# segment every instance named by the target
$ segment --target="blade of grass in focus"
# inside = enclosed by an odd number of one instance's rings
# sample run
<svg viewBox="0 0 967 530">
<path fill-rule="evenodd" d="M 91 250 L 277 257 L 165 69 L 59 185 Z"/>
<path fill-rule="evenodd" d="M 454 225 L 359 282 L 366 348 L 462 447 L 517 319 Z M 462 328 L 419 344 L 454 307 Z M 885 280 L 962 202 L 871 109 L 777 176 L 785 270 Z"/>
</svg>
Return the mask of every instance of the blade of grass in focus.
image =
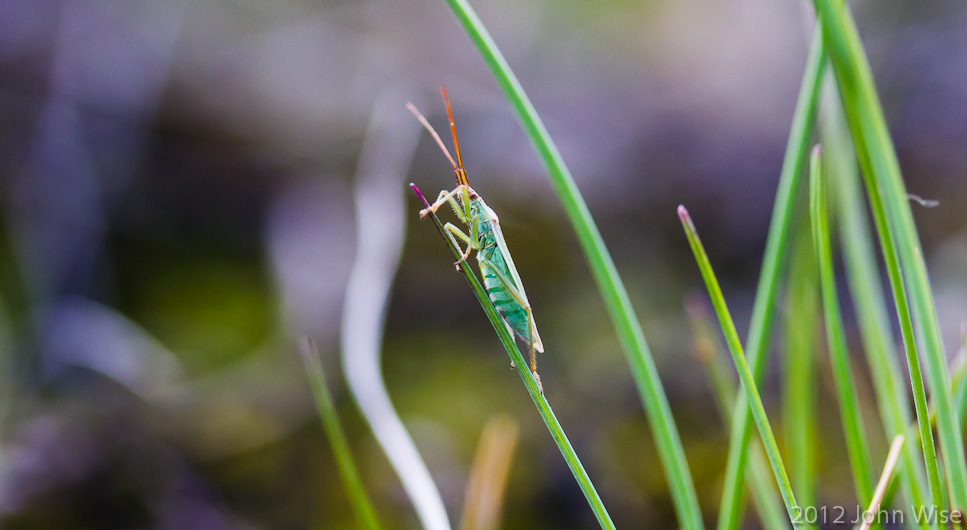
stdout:
<svg viewBox="0 0 967 530">
<path fill-rule="evenodd" d="M 374 508 L 363 486 L 331 396 L 326 381 L 321 361 L 315 345 L 308 338 L 303 338 L 298 345 L 318 413 L 329 441 L 336 460 L 337 466 L 356 518 L 361 528 L 369 530 L 377 530 L 381 528 Z"/>
<path fill-rule="evenodd" d="M 967 393 L 967 364 L 961 363 L 953 368 L 951 373 L 953 393 L 955 405 L 955 409 L 961 428 L 967 427 Z M 909 440 L 919 442 L 920 431 L 918 423 L 914 422 L 907 427 L 905 435 Z M 931 426 L 935 426 L 936 420 L 936 406 L 931 402 L 928 415 L 929 422 Z"/>
<path fill-rule="evenodd" d="M 737 390 L 731 371 L 714 335 L 714 327 L 711 317 L 706 310 L 704 302 L 690 297 L 686 302 L 686 309 L 692 326 L 697 358 L 705 367 L 711 381 L 719 412 L 726 425 L 731 424 L 732 414 L 731 407 Z M 756 442 L 750 442 L 749 475 L 745 478 L 763 527 L 767 530 L 785 530 L 790 527 L 782 501 L 775 487 L 767 459 L 760 444 Z"/>
<path fill-rule="evenodd" d="M 536 406 L 549 431 L 588 502 L 601 527 L 614 530 L 614 525 L 595 488 L 583 467 L 554 413 L 535 380 L 524 358 L 476 276 L 466 261 L 461 261 L 459 267 L 489 319 Z M 444 227 L 434 211 L 429 214 L 456 261 L 461 258 L 461 253 L 445 234 Z M 410 185 L 425 209 L 429 204 L 415 185 Z"/>
<path fill-rule="evenodd" d="M 564 161 L 537 113 L 509 65 L 481 21 L 466 0 L 447 0 L 448 4 L 464 28 L 510 103 L 549 175 L 551 183 L 575 231 L 626 356 L 646 413 L 661 463 L 670 487 L 671 495 L 681 527 L 685 530 L 698 530 L 705 528 L 700 507 L 682 445 L 659 374 L 627 292 L 610 255 L 585 203 Z"/>
<path fill-rule="evenodd" d="M 754 421 L 784 502 L 788 516 L 794 528 L 802 528 L 802 513 L 798 506 L 772 430 L 756 386 L 754 377 L 746 360 L 738 334 L 709 261 L 690 216 L 684 206 L 679 206 L 678 213 L 706 286 L 734 362 Z"/>
<path fill-rule="evenodd" d="M 910 297 L 919 345 L 925 359 L 928 379 L 937 408 L 937 427 L 947 480 L 950 486 L 951 507 L 962 510 L 967 508 L 967 459 L 964 452 L 963 435 L 958 423 L 950 386 L 950 381 L 927 271 L 896 154 L 876 92 L 871 70 L 849 9 L 838 0 L 815 0 L 843 104 L 862 171 L 878 231 L 886 234 L 880 241 L 895 241 L 896 255 L 884 255 L 888 265 L 898 257 L 906 290 Z M 938 492 L 931 477 L 932 498 L 937 502 Z M 923 447 L 928 448 L 928 438 L 924 432 Z M 894 285 L 895 295 L 904 289 Z M 925 455 L 929 471 L 931 455 Z"/>
<path fill-rule="evenodd" d="M 809 226 L 803 222 L 797 231 L 795 247 L 792 254 L 786 291 L 786 303 L 782 329 L 784 358 L 783 383 L 783 421 L 792 485 L 802 506 L 816 506 L 815 500 L 816 436 L 817 415 L 816 362 L 813 352 L 817 350 L 818 312 L 816 277 L 816 265 Z M 816 526 L 814 521 L 806 520 L 805 525 L 811 528 Z"/>
<path fill-rule="evenodd" d="M 955 361 L 951 369 L 951 375 L 955 410 L 959 420 L 961 429 L 967 427 L 967 387 L 967 363 Z M 904 437 L 912 444 L 918 444 L 920 435 L 918 422 L 914 422 L 907 427 Z M 931 425 L 935 424 L 935 407 L 930 405 L 928 417 Z M 889 488 L 884 503 L 889 504 L 891 497 Z"/>
<path fill-rule="evenodd" d="M 817 144 L 810 159 L 810 214 L 813 239 L 820 277 L 827 341 L 843 426 L 858 502 L 865 506 L 872 498 L 873 490 L 866 441 L 856 389 L 849 358 L 843 322 L 834 277 L 826 200 L 826 189 L 821 160 L 821 150 Z"/>
<path fill-rule="evenodd" d="M 860 185 L 854 153 L 833 81 L 827 77 L 823 103 L 821 130 L 824 143 L 824 165 L 831 191 L 837 203 L 838 229 L 849 291 L 855 309 L 860 336 L 870 368 L 881 419 L 887 439 L 904 433 L 913 419 L 904 382 L 904 374 L 899 363 L 887 312 L 888 304 L 881 287 L 880 276 Z M 918 521 L 914 516 L 915 507 L 925 506 L 928 501 L 928 486 L 923 465 L 923 454 L 918 443 L 911 442 L 904 445 L 897 474 L 907 501 L 904 505 L 910 521 Z M 908 359 L 914 398 L 922 409 L 926 411 L 926 401 L 915 349 L 910 349 Z M 907 328 L 911 325 L 904 301 L 898 314 L 905 314 Z M 920 520 L 920 528 L 936 527 L 936 523 Z M 929 433 L 929 422 L 925 413 L 923 426 Z M 936 476 L 937 466 L 934 458 L 932 472 Z"/>
<path fill-rule="evenodd" d="M 821 26 L 817 24 L 804 71 L 783 161 L 758 284 L 746 344 L 746 348 L 753 374 L 758 380 L 764 370 L 774 316 L 778 286 L 785 262 L 788 244 L 791 239 L 791 228 L 796 198 L 801 186 L 804 165 L 810 145 L 809 141 L 815 121 L 819 90 L 826 59 L 821 33 Z M 730 436 L 729 450 L 717 524 L 717 530 L 737 530 L 741 516 L 743 475 L 748 443 L 752 433 L 748 406 L 741 392 L 736 399 Z"/>
</svg>

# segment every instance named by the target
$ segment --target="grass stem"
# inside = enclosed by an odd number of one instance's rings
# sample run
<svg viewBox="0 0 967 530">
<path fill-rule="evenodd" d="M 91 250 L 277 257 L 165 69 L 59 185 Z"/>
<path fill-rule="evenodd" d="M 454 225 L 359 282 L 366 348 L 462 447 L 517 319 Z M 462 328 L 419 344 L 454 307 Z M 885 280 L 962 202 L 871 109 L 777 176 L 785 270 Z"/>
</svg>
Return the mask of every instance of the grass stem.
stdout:
<svg viewBox="0 0 967 530">
<path fill-rule="evenodd" d="M 759 432 L 761 440 L 786 507 L 787 513 L 794 528 L 802 528 L 802 513 L 796 503 L 787 472 L 784 465 L 752 373 L 744 354 L 741 342 L 706 253 L 692 221 L 684 206 L 679 206 L 678 213 L 706 285 L 714 308 L 720 322 L 726 342 L 734 362 L 755 424 Z"/>
<path fill-rule="evenodd" d="M 817 144 L 810 159 L 810 206 L 812 231 L 820 278 L 828 346 L 846 442 L 858 501 L 864 504 L 872 498 L 873 490 L 868 459 L 867 446 L 856 389 L 849 358 L 842 316 L 835 284 L 826 202 L 826 188 L 821 160 L 821 150 Z"/>
<path fill-rule="evenodd" d="M 814 352 L 818 350 L 819 310 L 817 282 L 818 273 L 808 223 L 801 223 L 797 226 L 795 247 L 792 254 L 786 289 L 786 301 L 782 330 L 784 362 L 783 373 L 783 427 L 793 488 L 802 507 L 815 506 L 816 484 L 817 422 L 817 360 Z M 816 528 L 815 522 L 806 520 L 805 525 L 810 528 Z"/>
<path fill-rule="evenodd" d="M 335 406 L 327 385 L 321 361 L 314 344 L 308 338 L 303 338 L 298 345 L 318 413 L 331 446 L 339 472 L 348 495 L 356 518 L 361 528 L 368 530 L 379 530 L 381 527 L 370 499 L 363 486 L 345 434 L 341 426 Z"/>
<path fill-rule="evenodd" d="M 848 7 L 840 0 L 816 0 L 817 11 L 822 22 L 824 36 L 862 171 L 881 242 L 896 242 L 895 254 L 890 254 L 886 245 L 883 249 L 887 265 L 899 263 L 902 267 L 902 288 L 891 281 L 896 299 L 904 289 L 910 298 L 913 318 L 917 332 L 918 345 L 926 362 L 927 375 L 937 407 L 937 427 L 953 509 L 967 509 L 967 459 L 964 452 L 963 435 L 958 425 L 935 307 L 920 244 L 896 154 L 876 91 L 871 70 Z M 923 444 L 934 503 L 943 506 L 941 487 L 931 470 L 937 456 L 929 454 L 930 438 L 924 431 Z M 926 412 L 918 407 L 918 418 Z"/>
<path fill-rule="evenodd" d="M 807 60 L 791 126 L 781 170 L 777 192 L 751 318 L 746 344 L 753 375 L 758 379 L 764 370 L 774 316 L 779 283 L 786 259 L 797 195 L 800 191 L 804 167 L 810 145 L 809 140 L 814 126 L 821 79 L 826 60 L 826 54 L 821 35 L 821 27 L 817 24 Z M 741 516 L 743 476 L 748 444 L 752 431 L 748 407 L 741 392 L 736 399 L 730 436 L 729 451 L 717 524 L 717 530 L 737 530 Z"/>
<path fill-rule="evenodd" d="M 692 324 L 697 356 L 707 370 L 721 416 L 726 424 L 730 424 L 732 419 L 732 404 L 737 390 L 732 373 L 732 369 L 718 345 L 711 317 L 707 312 L 703 301 L 689 298 L 686 302 L 687 313 Z M 775 487 L 768 461 L 760 444 L 756 442 L 750 442 L 749 473 L 745 479 L 763 528 L 767 530 L 788 530 L 790 526 L 782 501 Z"/>
<path fill-rule="evenodd" d="M 879 508 L 884 497 L 892 475 L 900 455 L 904 440 L 904 436 L 900 433 L 894 439 L 891 445 L 885 465 L 869 507 L 864 515 L 862 524 L 859 530 L 868 530 L 875 520 Z"/>
<path fill-rule="evenodd" d="M 899 363 L 887 312 L 889 306 L 884 295 L 860 184 L 855 155 L 834 82 L 831 76 L 825 86 L 821 129 L 824 143 L 823 158 L 831 194 L 837 201 L 838 227 L 849 292 L 855 309 L 860 336 L 871 372 L 873 386 L 883 426 L 888 439 L 904 433 L 913 419 L 904 382 L 905 375 Z M 910 521 L 917 521 L 915 509 L 928 503 L 929 488 L 923 465 L 923 454 L 918 443 L 906 443 L 904 447 L 898 471 Z M 907 361 L 916 406 L 926 410 L 926 402 L 922 378 L 914 344 L 909 342 Z M 905 329 L 912 329 L 905 299 L 897 304 L 898 315 L 905 315 Z M 920 520 L 920 528 L 936 528 L 936 521 Z M 938 467 L 933 459 L 932 474 L 936 476 Z M 929 430 L 929 422 L 925 421 L 921 426 Z"/>
<path fill-rule="evenodd" d="M 507 329 L 493 304 L 466 260 L 459 263 L 460 269 L 485 312 L 523 382 L 528 393 L 533 401 L 586 499 L 601 527 L 605 529 L 615 529 L 614 525 L 602 501 L 554 413 L 542 392 L 527 363 Z M 434 211 L 430 216 L 451 252 L 454 259 L 459 261 L 461 253 L 446 235 L 444 226 Z M 429 207 L 429 203 L 414 183 L 411 187 L 424 208 Z"/>
<path fill-rule="evenodd" d="M 513 71 L 482 22 L 466 0 L 446 0 L 498 83 L 548 173 L 550 181 L 574 229 L 627 359 L 653 435 L 659 458 L 667 478 L 679 523 L 684 530 L 699 530 L 704 528 L 701 510 L 678 430 L 655 364 L 629 297 L 612 259 L 569 170 L 546 128 Z"/>
</svg>

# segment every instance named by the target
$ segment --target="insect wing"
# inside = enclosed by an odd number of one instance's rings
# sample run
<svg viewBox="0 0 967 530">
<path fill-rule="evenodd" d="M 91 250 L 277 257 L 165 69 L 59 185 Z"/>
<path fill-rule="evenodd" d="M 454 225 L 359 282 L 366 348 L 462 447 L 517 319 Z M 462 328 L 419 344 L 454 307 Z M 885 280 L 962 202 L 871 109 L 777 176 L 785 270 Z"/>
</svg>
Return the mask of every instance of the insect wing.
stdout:
<svg viewBox="0 0 967 530">
<path fill-rule="evenodd" d="M 517 270 L 499 225 L 499 219 L 493 210 L 483 203 L 485 209 L 490 218 L 488 222 L 499 251 L 504 259 L 513 281 L 518 292 L 528 306 L 530 305 L 525 292 L 522 281 Z M 531 324 L 535 348 L 539 351 L 543 352 L 543 346 L 536 325 L 532 317 Z"/>
<path fill-rule="evenodd" d="M 484 204 L 490 219 L 488 220 L 494 239 L 501 254 L 508 268 L 515 286 L 526 302 L 527 300 L 522 282 L 502 233 L 497 215 L 489 207 Z"/>
</svg>

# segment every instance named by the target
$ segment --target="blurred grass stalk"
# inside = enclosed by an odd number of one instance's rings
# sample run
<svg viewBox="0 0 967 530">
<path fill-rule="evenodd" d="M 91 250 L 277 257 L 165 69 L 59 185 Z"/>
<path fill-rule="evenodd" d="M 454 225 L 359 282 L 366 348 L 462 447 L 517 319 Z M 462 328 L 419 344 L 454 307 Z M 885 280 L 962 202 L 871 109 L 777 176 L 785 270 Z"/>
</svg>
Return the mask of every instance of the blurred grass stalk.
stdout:
<svg viewBox="0 0 967 530">
<path fill-rule="evenodd" d="M 685 530 L 701 530 L 704 526 L 701 511 L 678 431 L 673 419 L 666 395 L 637 317 L 610 255 L 570 172 L 533 106 L 506 60 L 482 23 L 466 0 L 447 0 L 448 4 L 477 48 L 514 111 L 548 172 L 551 183 L 569 218 L 588 261 L 595 280 L 625 353 L 645 410 L 663 468 L 670 486 L 671 496 L 681 527 Z"/>
<path fill-rule="evenodd" d="M 967 364 L 963 355 L 959 355 L 954 361 L 951 370 L 952 387 L 956 413 L 961 429 L 965 428 L 967 419 Z M 914 421 L 905 430 L 904 437 L 910 442 L 904 445 L 919 445 L 921 433 L 918 422 Z M 884 502 L 889 505 L 894 490 L 893 486 L 897 479 L 895 474 L 885 497 Z M 928 410 L 928 423 L 934 426 L 936 417 L 936 406 L 930 406 Z M 931 521 L 932 526 L 937 527 L 937 521 Z M 921 522 L 921 527 L 927 526 L 925 522 Z M 960 352 L 966 354 L 967 350 Z"/>
<path fill-rule="evenodd" d="M 342 479 L 356 517 L 360 527 L 369 530 L 379 530 L 381 527 L 370 499 L 363 486 L 345 434 L 341 426 L 332 397 L 325 380 L 325 376 L 318 350 L 308 338 L 304 338 L 299 341 L 299 349 L 318 413 L 331 446 Z"/>
<path fill-rule="evenodd" d="M 731 371 L 714 335 L 712 321 L 703 301 L 689 296 L 685 303 L 688 316 L 692 325 L 696 356 L 707 370 L 713 389 L 720 415 L 726 424 L 732 423 L 732 404 L 737 390 Z M 767 530 L 786 530 L 790 527 L 782 501 L 775 487 L 767 459 L 760 444 L 756 442 L 750 442 L 751 459 L 749 462 L 750 472 L 746 479 L 747 486 L 750 492 L 763 527 Z"/>
<path fill-rule="evenodd" d="M 810 190 L 809 197 L 812 232 L 820 279 L 828 347 L 843 427 L 858 503 L 864 505 L 871 501 L 873 493 L 867 442 L 863 426 L 855 382 L 850 364 L 842 315 L 835 284 L 826 200 L 826 189 L 821 159 L 821 150 L 818 144 L 812 152 L 810 163 Z"/>
<path fill-rule="evenodd" d="M 859 530 L 868 530 L 877 518 L 877 514 L 895 468 L 904 442 L 904 435 L 898 434 L 893 440 L 880 478 L 870 504 L 863 517 L 863 522 Z"/>
<path fill-rule="evenodd" d="M 889 255 L 888 245 L 883 248 L 887 264 L 900 262 L 904 286 L 899 286 L 891 280 L 895 298 L 905 288 L 911 299 L 919 346 L 925 358 L 928 378 L 937 408 L 937 427 L 946 476 L 950 489 L 951 509 L 967 509 L 967 470 L 962 433 L 957 421 L 935 308 L 920 244 L 896 154 L 876 92 L 871 70 L 849 10 L 840 0 L 815 0 L 818 16 L 822 21 L 824 38 L 829 51 L 844 109 L 857 153 L 881 242 L 896 242 L 896 255 Z M 937 502 L 937 490 L 932 487 L 933 499 Z M 927 436 L 923 436 L 924 448 L 928 443 Z"/>
<path fill-rule="evenodd" d="M 741 342 L 706 253 L 692 221 L 684 206 L 679 206 L 678 213 L 710 297 L 713 307 L 718 318 L 729 350 L 731 354 L 754 421 L 784 502 L 788 516 L 794 528 L 802 528 L 803 513 L 798 506 L 771 427 L 755 383 L 755 379 L 745 358 Z"/>
<path fill-rule="evenodd" d="M 491 418 L 484 427 L 470 473 L 466 490 L 460 530 L 497 530 L 500 526 L 503 504 L 510 470 L 518 439 L 519 427 L 514 419 L 505 415 L 498 415 Z"/>
<path fill-rule="evenodd" d="M 814 127 L 821 77 L 827 59 L 821 35 L 821 26 L 817 24 L 808 55 L 783 161 L 758 284 L 746 344 L 746 348 L 754 378 L 760 379 L 765 367 L 774 316 L 779 279 L 785 265 L 797 195 L 801 187 L 803 168 L 809 148 L 809 139 Z M 730 436 L 729 451 L 717 524 L 717 530 L 737 530 L 742 509 L 742 487 L 747 448 L 752 432 L 749 408 L 741 392 L 736 399 Z"/>
<path fill-rule="evenodd" d="M 782 339 L 784 359 L 783 374 L 783 424 L 789 457 L 790 472 L 793 488 L 801 505 L 805 507 L 816 506 L 815 495 L 816 454 L 817 402 L 817 365 L 814 352 L 818 350 L 818 330 L 817 269 L 808 222 L 797 225 L 795 246 L 793 250 L 786 287 L 786 301 L 782 324 Z M 817 524 L 808 520 L 804 522 L 807 527 L 815 528 Z"/>
<path fill-rule="evenodd" d="M 821 135 L 824 143 L 823 158 L 832 196 L 837 200 L 838 228 L 848 287 L 855 310 L 861 339 L 869 366 L 882 424 L 888 439 L 905 432 L 909 424 L 914 421 L 910 408 L 902 370 L 898 361 L 887 311 L 888 306 L 880 282 L 880 275 L 861 191 L 855 156 L 833 79 L 828 76 L 823 96 Z M 915 508 L 927 504 L 928 485 L 922 464 L 924 455 L 936 455 L 930 447 L 921 452 L 919 443 L 912 442 L 904 445 L 898 474 L 906 500 L 907 512 L 911 521 L 917 520 L 913 515 Z M 917 409 L 926 411 L 927 404 L 915 346 L 911 341 L 907 350 L 908 369 Z M 928 445 L 933 442 L 927 413 L 918 414 L 921 437 L 925 432 Z M 897 301 L 898 315 L 906 315 L 901 324 L 908 334 L 910 329 L 909 313 L 904 299 Z M 931 468 L 932 482 L 937 480 L 937 461 L 926 458 Z M 936 527 L 936 522 L 920 521 L 921 528 Z"/>
<path fill-rule="evenodd" d="M 459 267 L 489 319 L 546 425 L 602 528 L 615 529 L 614 525 L 593 484 L 588 476 L 549 404 L 540 389 L 527 363 L 484 289 L 466 261 L 460 261 Z M 446 235 L 444 226 L 435 212 L 430 212 L 430 216 L 448 247 L 455 260 L 460 260 L 462 253 Z M 411 187 L 425 209 L 430 204 L 414 183 Z"/>
<path fill-rule="evenodd" d="M 958 363 L 952 370 L 951 375 L 954 394 L 955 409 L 961 429 L 967 427 L 967 364 L 963 363 Z M 920 431 L 918 422 L 912 422 L 907 428 L 904 435 L 911 441 L 919 443 Z M 936 407 L 932 401 L 928 413 L 928 419 L 930 424 L 934 426 L 936 422 Z"/>
<path fill-rule="evenodd" d="M 356 175 L 355 207 L 357 234 L 357 249 L 349 278 L 344 302 L 341 334 L 343 371 L 351 392 L 412 502 L 424 530 L 451 530 L 450 522 L 441 496 L 424 462 L 390 400 L 380 368 L 380 354 L 387 302 L 402 250 L 406 220 L 402 184 L 418 141 L 419 126 L 403 111 L 402 90 L 390 88 L 383 91 L 377 99 L 366 135 Z"/>
</svg>

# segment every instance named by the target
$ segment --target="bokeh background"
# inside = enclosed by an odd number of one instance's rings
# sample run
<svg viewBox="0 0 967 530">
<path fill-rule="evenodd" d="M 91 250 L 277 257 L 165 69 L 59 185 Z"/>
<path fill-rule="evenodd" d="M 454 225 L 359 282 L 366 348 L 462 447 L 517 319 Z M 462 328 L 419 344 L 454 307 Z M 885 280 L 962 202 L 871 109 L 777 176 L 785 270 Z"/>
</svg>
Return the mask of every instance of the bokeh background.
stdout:
<svg viewBox="0 0 967 530">
<path fill-rule="evenodd" d="M 9 0 L 0 4 L 0 519 L 3 528 L 353 528 L 354 521 L 314 409 L 295 343 L 301 334 L 315 337 L 366 485 L 387 528 L 419 527 L 398 480 L 346 390 L 339 357 L 340 318 L 359 229 L 402 243 L 402 255 L 386 311 L 382 365 L 389 394 L 426 460 L 454 522 L 458 520 L 468 473 L 483 424 L 498 412 L 520 423 L 520 442 L 508 477 L 506 528 L 592 528 L 594 519 L 487 322 L 431 224 L 418 222 L 418 207 L 404 183 L 416 181 L 428 195 L 452 184 L 450 166 L 402 106 L 410 99 L 445 133 L 439 85 L 449 88 L 470 180 L 496 211 L 535 310 L 547 351 L 540 363 L 545 390 L 619 528 L 674 528 L 676 524 L 665 482 L 629 371 L 574 236 L 534 154 L 489 73 L 442 1 Z M 691 210 L 744 335 L 784 147 L 805 58 L 810 12 L 804 4 L 764 0 L 530 1 L 490 0 L 473 3 L 520 78 L 568 162 L 625 280 L 662 376 L 707 517 L 715 515 L 728 443 L 706 377 L 696 357 L 682 299 L 702 286 L 673 209 L 682 202 Z M 967 9 L 962 2 L 862 1 L 854 6 L 911 192 L 941 202 L 936 208 L 915 208 L 950 355 L 958 351 L 967 303 Z M 819 451 L 820 501 L 854 505 L 837 429 L 824 429 Z M 357 213 L 354 196 L 367 170 L 383 172 L 390 200 L 406 200 L 402 214 L 378 207 Z M 764 390 L 769 407 L 778 407 L 775 362 Z M 833 405 L 823 408 L 828 425 L 839 425 Z M 380 158 L 386 143 L 399 171 Z M 871 400 L 868 382 L 861 377 L 861 397 Z"/>
</svg>

